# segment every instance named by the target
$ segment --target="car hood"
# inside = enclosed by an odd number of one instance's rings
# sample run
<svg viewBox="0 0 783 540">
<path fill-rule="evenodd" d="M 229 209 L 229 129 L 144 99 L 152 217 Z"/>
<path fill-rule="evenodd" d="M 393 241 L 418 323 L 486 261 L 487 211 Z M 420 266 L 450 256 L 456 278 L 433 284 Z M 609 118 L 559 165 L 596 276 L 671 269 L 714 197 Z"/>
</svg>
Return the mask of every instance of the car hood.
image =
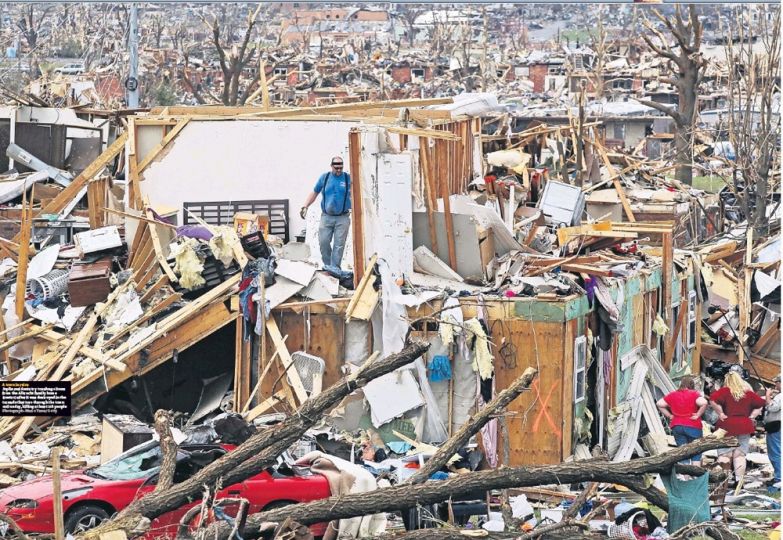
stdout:
<svg viewBox="0 0 783 540">
<path fill-rule="evenodd" d="M 53 484 L 51 475 L 46 475 L 12 486 L 0 490 L 0 505 L 6 504 L 12 500 L 19 499 L 33 499 L 39 501 L 48 497 L 51 498 L 53 491 Z M 73 471 L 61 473 L 61 489 L 65 495 L 67 491 L 90 487 L 94 487 L 107 481 L 93 478 L 84 474 L 83 471 Z"/>
</svg>

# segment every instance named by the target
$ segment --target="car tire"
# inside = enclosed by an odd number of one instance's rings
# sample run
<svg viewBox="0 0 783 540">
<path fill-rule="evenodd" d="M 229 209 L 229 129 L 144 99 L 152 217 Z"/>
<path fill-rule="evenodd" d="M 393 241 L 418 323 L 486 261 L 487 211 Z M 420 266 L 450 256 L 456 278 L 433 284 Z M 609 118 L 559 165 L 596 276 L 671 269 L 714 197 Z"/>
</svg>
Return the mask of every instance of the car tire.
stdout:
<svg viewBox="0 0 783 540">
<path fill-rule="evenodd" d="M 65 518 L 64 525 L 66 532 L 73 534 L 86 531 L 96 527 L 109 518 L 109 513 L 104 509 L 99 506 L 90 504 L 78 507 L 70 511 Z"/>
</svg>

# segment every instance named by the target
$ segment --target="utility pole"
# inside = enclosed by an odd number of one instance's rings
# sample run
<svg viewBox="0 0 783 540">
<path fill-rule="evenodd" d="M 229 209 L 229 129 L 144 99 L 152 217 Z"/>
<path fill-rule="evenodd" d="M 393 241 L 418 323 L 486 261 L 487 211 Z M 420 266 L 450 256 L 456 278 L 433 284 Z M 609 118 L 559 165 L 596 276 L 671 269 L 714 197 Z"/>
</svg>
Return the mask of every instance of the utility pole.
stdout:
<svg viewBox="0 0 783 540">
<path fill-rule="evenodd" d="M 132 3 L 130 7 L 130 16 L 128 41 L 129 51 L 129 75 L 125 82 L 125 86 L 127 91 L 127 105 L 129 109 L 135 109 L 139 107 L 139 92 L 138 69 L 138 20 L 137 3 Z"/>
</svg>

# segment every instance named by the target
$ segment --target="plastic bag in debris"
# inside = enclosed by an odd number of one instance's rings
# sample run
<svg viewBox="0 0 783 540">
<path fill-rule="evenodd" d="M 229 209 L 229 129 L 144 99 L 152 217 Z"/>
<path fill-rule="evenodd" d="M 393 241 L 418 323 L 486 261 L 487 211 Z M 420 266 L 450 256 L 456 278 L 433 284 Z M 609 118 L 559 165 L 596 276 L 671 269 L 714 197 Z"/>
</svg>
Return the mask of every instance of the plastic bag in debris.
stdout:
<svg viewBox="0 0 783 540">
<path fill-rule="evenodd" d="M 229 444 L 234 444 L 238 445 L 243 443 L 253 435 L 257 431 L 254 425 L 247 423 L 239 414 L 231 413 L 223 413 L 210 420 L 207 425 L 210 425 L 215 431 L 222 442 Z"/>
<path fill-rule="evenodd" d="M 180 285 L 188 290 L 197 288 L 207 283 L 200 273 L 204 270 L 204 265 L 198 256 L 195 249 L 199 245 L 196 240 L 189 238 L 172 246 L 171 252 L 175 259 L 176 263 L 174 269 L 180 276 L 179 281 Z"/>
<path fill-rule="evenodd" d="M 513 517 L 519 519 L 531 520 L 535 514 L 534 509 L 523 493 L 509 498 L 509 504 L 511 508 Z"/>
<path fill-rule="evenodd" d="M 433 382 L 438 382 L 450 380 L 452 376 L 451 364 L 447 356 L 441 355 L 436 355 L 431 361 L 428 366 L 430 374 L 430 380 Z"/>
<path fill-rule="evenodd" d="M 198 425 L 187 428 L 185 432 L 187 438 L 185 442 L 189 444 L 211 444 L 219 437 L 213 427 L 209 425 Z"/>
</svg>

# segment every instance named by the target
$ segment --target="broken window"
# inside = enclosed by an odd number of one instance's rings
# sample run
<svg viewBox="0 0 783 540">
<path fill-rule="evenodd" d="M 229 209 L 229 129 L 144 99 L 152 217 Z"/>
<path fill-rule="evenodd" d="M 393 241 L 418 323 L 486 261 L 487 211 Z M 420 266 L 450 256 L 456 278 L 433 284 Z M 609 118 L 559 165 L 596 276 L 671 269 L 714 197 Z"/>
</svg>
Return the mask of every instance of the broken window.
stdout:
<svg viewBox="0 0 783 540">
<path fill-rule="evenodd" d="M 625 138 L 625 124 L 620 123 L 616 123 L 615 125 L 614 123 L 614 138 L 620 140 L 624 140 Z"/>
<path fill-rule="evenodd" d="M 276 67 L 274 70 L 273 75 L 278 76 L 284 77 L 287 76 L 288 72 L 288 68 L 286 67 Z"/>
<path fill-rule="evenodd" d="M 421 78 L 423 79 L 425 75 L 425 70 L 422 68 L 412 68 L 411 70 L 411 74 L 413 78 Z"/>
<path fill-rule="evenodd" d="M 687 337 L 686 341 L 688 350 L 695 346 L 698 328 L 697 321 L 697 295 L 696 291 L 690 291 L 688 298 L 688 309 L 687 332 Z"/>
<path fill-rule="evenodd" d="M 586 370 L 587 341 L 585 336 L 580 336 L 575 339 L 574 346 L 574 403 L 577 403 L 585 399 L 586 389 Z"/>
</svg>

